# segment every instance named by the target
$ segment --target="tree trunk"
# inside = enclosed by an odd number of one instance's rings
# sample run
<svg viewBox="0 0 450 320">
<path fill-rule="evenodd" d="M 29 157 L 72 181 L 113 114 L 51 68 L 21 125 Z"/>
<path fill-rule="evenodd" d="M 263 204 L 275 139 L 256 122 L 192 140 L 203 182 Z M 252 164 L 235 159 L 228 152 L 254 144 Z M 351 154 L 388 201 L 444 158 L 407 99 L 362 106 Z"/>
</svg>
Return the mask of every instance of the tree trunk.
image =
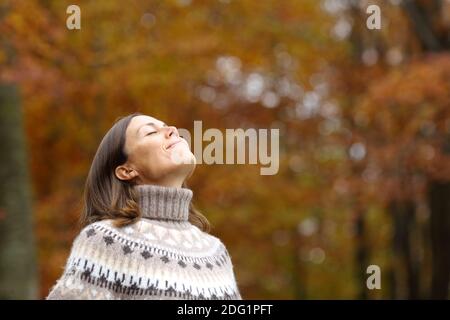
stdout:
<svg viewBox="0 0 450 320">
<path fill-rule="evenodd" d="M 450 253 L 449 249 L 450 239 L 450 182 L 444 182 L 432 181 L 429 186 L 428 193 L 430 212 L 431 254 L 432 252 L 432 271 L 431 290 L 430 297 L 433 299 L 449 299 L 450 261 Z"/>
<path fill-rule="evenodd" d="M 356 267 L 358 274 L 358 281 L 359 285 L 358 299 L 365 300 L 368 298 L 367 277 L 366 271 L 368 266 L 368 250 L 367 241 L 365 233 L 365 225 L 364 212 L 360 204 L 357 204 L 355 210 L 354 215 L 355 245 L 356 245 L 355 258 Z"/>
<path fill-rule="evenodd" d="M 399 258 L 399 270 L 397 270 L 397 277 L 404 276 L 403 281 L 395 280 L 399 285 L 403 285 L 406 289 L 406 293 L 404 289 L 403 291 L 404 296 L 409 299 L 418 299 L 420 290 L 419 281 L 419 263 L 414 253 L 413 244 L 411 240 L 412 232 L 416 228 L 415 211 L 415 206 L 413 202 L 407 201 L 397 201 L 392 202 L 390 206 L 390 211 L 393 217 L 394 231 L 393 243 L 394 251 Z"/>
<path fill-rule="evenodd" d="M 302 239 L 295 227 L 294 230 L 291 230 L 292 240 L 292 255 L 291 253 L 292 261 L 292 283 L 294 291 L 294 299 L 299 300 L 305 300 L 308 298 L 307 283 L 307 270 L 302 261 L 299 253 L 301 248 L 302 243 Z"/>
<path fill-rule="evenodd" d="M 14 85 L 0 84 L 0 135 L 2 142 L 0 157 L 0 299 L 37 299 L 37 278 L 35 250 L 35 243 L 33 233 L 31 202 L 31 193 L 27 165 L 26 149 L 22 123 L 18 90 Z"/>
<path fill-rule="evenodd" d="M 433 30 L 431 22 L 424 9 L 417 1 L 413 0 L 406 0 L 402 2 L 406 12 L 410 19 L 412 25 L 415 29 L 417 33 L 419 40 L 423 47 L 425 51 L 439 51 L 443 49 L 443 47 L 440 42 Z"/>
<path fill-rule="evenodd" d="M 450 182 L 441 182 L 431 180 L 428 186 L 428 200 L 430 211 L 430 219 L 432 274 L 430 298 L 435 299 L 448 299 L 449 295 L 450 261 L 450 253 L 448 249 L 450 242 Z M 442 51 L 447 51 L 450 47 L 450 38 L 447 31 L 441 32 L 434 31 L 432 22 L 439 17 L 443 10 L 448 10 L 449 4 L 445 3 L 445 8 L 443 2 L 438 0 L 426 3 L 426 4 L 411 0 L 405 0 L 403 3 L 406 13 L 409 16 L 411 23 L 417 32 L 419 41 L 421 42 L 425 52 Z M 443 148 L 445 153 L 449 154 L 450 150 L 449 140 L 447 139 Z"/>
</svg>

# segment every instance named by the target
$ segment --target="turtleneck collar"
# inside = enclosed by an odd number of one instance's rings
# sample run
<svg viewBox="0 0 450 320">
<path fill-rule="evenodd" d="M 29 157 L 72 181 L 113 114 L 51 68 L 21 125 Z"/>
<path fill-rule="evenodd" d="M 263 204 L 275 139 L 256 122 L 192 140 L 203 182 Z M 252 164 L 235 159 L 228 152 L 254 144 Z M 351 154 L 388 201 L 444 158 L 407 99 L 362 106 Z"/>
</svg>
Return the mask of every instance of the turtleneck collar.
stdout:
<svg viewBox="0 0 450 320">
<path fill-rule="evenodd" d="M 182 221 L 188 221 L 189 213 L 189 207 L 193 194 L 192 190 L 185 188 L 168 187 L 155 185 L 146 184 L 144 185 L 136 185 L 134 188 L 138 195 L 138 202 L 143 218 Z"/>
</svg>

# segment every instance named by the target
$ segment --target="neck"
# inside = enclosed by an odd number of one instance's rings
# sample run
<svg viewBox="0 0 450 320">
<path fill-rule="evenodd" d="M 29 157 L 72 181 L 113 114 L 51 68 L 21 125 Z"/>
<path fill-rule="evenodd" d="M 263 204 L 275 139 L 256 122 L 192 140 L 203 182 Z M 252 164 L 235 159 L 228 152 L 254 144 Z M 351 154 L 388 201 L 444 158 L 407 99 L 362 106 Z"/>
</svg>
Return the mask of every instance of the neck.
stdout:
<svg viewBox="0 0 450 320">
<path fill-rule="evenodd" d="M 192 190 L 186 188 L 145 184 L 144 184 L 142 185 L 138 185 L 134 187 L 138 195 L 138 202 L 143 218 L 182 221 L 188 221 L 189 213 L 189 208 L 193 194 Z"/>
</svg>

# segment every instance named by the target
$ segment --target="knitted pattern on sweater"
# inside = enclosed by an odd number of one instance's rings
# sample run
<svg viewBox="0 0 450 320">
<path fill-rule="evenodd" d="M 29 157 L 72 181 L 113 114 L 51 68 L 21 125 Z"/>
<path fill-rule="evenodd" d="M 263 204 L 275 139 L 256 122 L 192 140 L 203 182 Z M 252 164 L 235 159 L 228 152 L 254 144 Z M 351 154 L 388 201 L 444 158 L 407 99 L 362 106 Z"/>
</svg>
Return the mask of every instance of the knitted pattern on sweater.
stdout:
<svg viewBox="0 0 450 320">
<path fill-rule="evenodd" d="M 188 221 L 190 202 L 192 198 L 192 191 L 185 188 L 173 188 L 150 185 L 135 186 L 139 196 L 139 204 L 143 217 L 134 224 L 121 228 L 114 227 L 111 219 L 93 223 L 83 229 L 74 242 L 62 276 L 50 292 L 47 299 L 222 299 L 227 300 L 242 299 L 236 281 L 230 255 L 221 240 L 202 231 Z"/>
</svg>

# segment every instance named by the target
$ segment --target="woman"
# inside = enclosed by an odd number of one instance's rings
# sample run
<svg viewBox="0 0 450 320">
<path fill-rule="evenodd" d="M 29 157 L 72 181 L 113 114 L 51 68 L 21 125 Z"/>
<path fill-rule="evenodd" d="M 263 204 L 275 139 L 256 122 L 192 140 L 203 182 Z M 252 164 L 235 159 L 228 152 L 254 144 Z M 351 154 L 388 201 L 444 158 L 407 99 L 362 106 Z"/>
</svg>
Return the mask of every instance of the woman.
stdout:
<svg viewBox="0 0 450 320">
<path fill-rule="evenodd" d="M 149 116 L 136 113 L 123 118 L 116 122 L 103 139 L 96 153 L 86 181 L 82 219 L 83 229 L 75 239 L 63 274 L 49 293 L 48 299 L 242 299 L 236 281 L 230 256 L 221 240 L 209 234 L 209 224 L 206 218 L 193 209 L 191 201 L 194 192 L 184 186 L 184 182 L 192 173 L 195 167 L 195 159 L 186 141 L 179 136 L 177 129 Z"/>
</svg>

